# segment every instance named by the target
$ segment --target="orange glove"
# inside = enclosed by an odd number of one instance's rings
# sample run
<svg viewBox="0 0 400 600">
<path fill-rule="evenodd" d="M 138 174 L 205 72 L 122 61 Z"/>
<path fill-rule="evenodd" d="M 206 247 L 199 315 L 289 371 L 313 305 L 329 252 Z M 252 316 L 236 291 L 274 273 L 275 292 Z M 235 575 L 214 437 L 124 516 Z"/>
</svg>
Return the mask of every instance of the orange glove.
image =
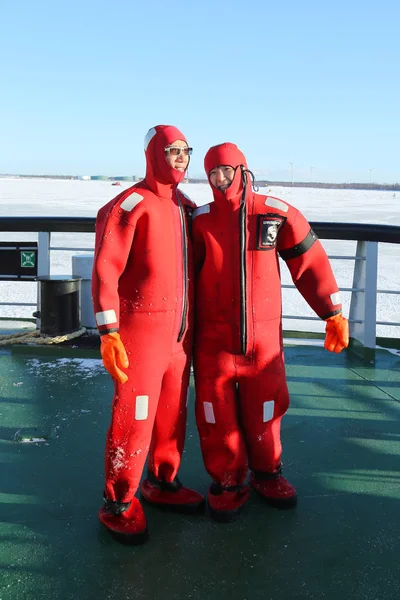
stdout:
<svg viewBox="0 0 400 600">
<path fill-rule="evenodd" d="M 105 367 L 112 377 L 122 384 L 128 380 L 128 376 L 118 367 L 128 368 L 129 362 L 125 348 L 117 331 L 101 336 L 101 344 L 100 349 L 103 362 Z"/>
<path fill-rule="evenodd" d="M 332 352 L 339 353 L 346 347 L 349 345 L 349 327 L 348 320 L 340 313 L 328 318 L 326 321 L 326 334 L 324 348 Z"/>
</svg>

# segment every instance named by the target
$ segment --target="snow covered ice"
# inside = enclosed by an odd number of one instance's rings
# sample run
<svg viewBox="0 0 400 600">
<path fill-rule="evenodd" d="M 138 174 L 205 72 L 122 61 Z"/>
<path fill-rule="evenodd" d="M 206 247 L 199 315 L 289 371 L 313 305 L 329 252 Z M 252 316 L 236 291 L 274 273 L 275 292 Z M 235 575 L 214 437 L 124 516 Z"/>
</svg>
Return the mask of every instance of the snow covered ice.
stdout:
<svg viewBox="0 0 400 600">
<path fill-rule="evenodd" d="M 107 181 L 0 178 L 0 215 L 5 216 L 95 216 L 100 207 L 133 183 L 121 181 L 121 186 L 117 188 Z M 302 212 L 309 221 L 323 221 L 400 225 L 400 192 L 386 191 L 281 187 L 260 188 L 260 193 L 269 193 L 291 203 Z M 400 276 L 398 266 L 400 259 L 400 244 L 383 244 L 379 245 L 378 290 L 400 290 Z M 31 282 L 0 282 L 0 302 L 36 302 L 36 284 Z M 400 296 L 378 294 L 377 321 L 400 322 Z M 50 246 L 87 248 L 90 252 L 94 245 L 94 234 L 64 233 L 53 233 Z M 283 314 L 316 317 L 296 289 L 283 289 Z M 340 288 L 352 287 L 354 262 L 331 259 L 332 266 Z M 71 257 L 76 251 L 52 251 L 51 256 L 51 274 L 71 274 Z M 212 194 L 208 184 L 183 184 L 179 187 L 198 205 L 212 201 Z M 355 256 L 356 242 L 320 240 L 329 255 Z M 283 328 L 305 331 L 324 331 L 324 324 L 320 321 L 302 321 L 283 318 Z M 0 316 L 19 317 L 30 317 L 35 307 L 0 306 Z M 0 241 L 21 241 L 36 240 L 36 234 L 1 232 Z M 377 325 L 377 334 L 390 337 L 400 337 L 400 328 Z M 348 317 L 350 298 L 350 292 L 341 292 L 345 313 Z M 292 284 L 289 273 L 282 261 L 282 284 Z"/>
</svg>

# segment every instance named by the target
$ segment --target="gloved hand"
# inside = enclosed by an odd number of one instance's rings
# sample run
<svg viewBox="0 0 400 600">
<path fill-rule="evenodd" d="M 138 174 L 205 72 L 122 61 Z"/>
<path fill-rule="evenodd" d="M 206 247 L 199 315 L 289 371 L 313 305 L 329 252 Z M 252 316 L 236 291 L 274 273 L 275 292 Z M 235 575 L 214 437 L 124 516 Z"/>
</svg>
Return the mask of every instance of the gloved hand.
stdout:
<svg viewBox="0 0 400 600">
<path fill-rule="evenodd" d="M 332 352 L 339 353 L 346 347 L 349 345 L 349 327 L 348 320 L 340 313 L 326 319 L 326 335 L 324 344 L 324 348 Z"/>
<path fill-rule="evenodd" d="M 113 332 L 102 336 L 101 337 L 101 344 L 100 348 L 103 364 L 112 377 L 122 384 L 128 380 L 128 376 L 118 367 L 128 368 L 129 362 L 125 348 L 118 332 Z"/>
</svg>

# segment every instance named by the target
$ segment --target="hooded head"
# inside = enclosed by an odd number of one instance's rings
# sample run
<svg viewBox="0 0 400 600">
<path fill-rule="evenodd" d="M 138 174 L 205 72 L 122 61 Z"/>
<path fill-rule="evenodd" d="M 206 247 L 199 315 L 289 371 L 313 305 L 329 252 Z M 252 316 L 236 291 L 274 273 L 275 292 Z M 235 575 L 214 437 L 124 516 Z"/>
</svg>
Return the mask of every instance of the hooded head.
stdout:
<svg viewBox="0 0 400 600">
<path fill-rule="evenodd" d="M 144 146 L 146 161 L 146 174 L 145 179 L 149 186 L 157 195 L 166 196 L 171 196 L 173 188 L 183 181 L 186 172 L 174 168 L 168 162 L 165 152 L 165 148 L 174 144 L 174 142 L 181 141 L 188 145 L 185 137 L 180 130 L 173 126 L 167 125 L 157 125 L 149 130 L 145 137 Z"/>
<path fill-rule="evenodd" d="M 214 199 L 225 198 L 231 201 L 242 192 L 243 188 L 242 170 L 248 170 L 247 163 L 245 156 L 235 144 L 227 142 L 214 146 L 209 149 L 204 160 L 204 165 L 206 173 L 214 194 Z M 221 165 L 229 166 L 234 169 L 234 174 L 232 182 L 225 190 L 220 190 L 211 183 L 210 178 L 210 172 L 217 167 L 223 166 Z"/>
</svg>

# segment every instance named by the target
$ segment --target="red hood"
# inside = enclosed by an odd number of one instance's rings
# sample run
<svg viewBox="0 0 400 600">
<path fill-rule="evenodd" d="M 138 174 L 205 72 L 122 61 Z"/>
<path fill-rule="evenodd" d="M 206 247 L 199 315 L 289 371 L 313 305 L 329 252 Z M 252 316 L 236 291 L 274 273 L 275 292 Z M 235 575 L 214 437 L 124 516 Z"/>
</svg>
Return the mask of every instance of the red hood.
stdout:
<svg viewBox="0 0 400 600">
<path fill-rule="evenodd" d="M 240 196 L 243 189 L 242 174 L 241 165 L 247 170 L 248 168 L 246 159 L 244 155 L 236 145 L 232 143 L 227 142 L 214 146 L 209 149 L 204 160 L 204 167 L 209 181 L 209 172 L 214 168 L 221 165 L 229 165 L 235 169 L 235 176 L 230 186 L 224 191 L 219 190 L 210 183 L 215 200 L 227 200 L 232 201 L 236 204 L 235 200 L 240 200 Z M 251 190 L 251 181 L 249 175 L 246 174 L 247 180 L 249 184 L 247 188 Z"/>
<path fill-rule="evenodd" d="M 146 175 L 145 180 L 152 191 L 158 195 L 164 197 L 171 197 L 174 188 L 184 180 L 185 173 L 172 168 L 167 161 L 164 152 L 165 147 L 180 139 L 187 143 L 186 137 L 176 127 L 168 125 L 158 125 L 149 130 L 145 138 Z"/>
</svg>

